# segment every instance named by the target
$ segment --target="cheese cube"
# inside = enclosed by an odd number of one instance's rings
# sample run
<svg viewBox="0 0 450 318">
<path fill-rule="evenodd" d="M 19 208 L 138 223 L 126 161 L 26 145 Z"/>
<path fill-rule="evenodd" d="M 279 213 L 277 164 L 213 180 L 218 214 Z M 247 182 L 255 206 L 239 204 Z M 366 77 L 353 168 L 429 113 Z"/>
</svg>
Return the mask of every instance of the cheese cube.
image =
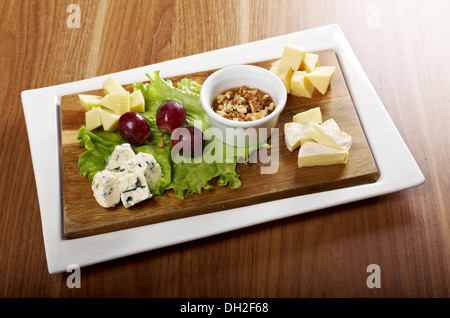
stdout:
<svg viewBox="0 0 450 318">
<path fill-rule="evenodd" d="M 294 71 L 291 79 L 290 86 L 290 94 L 295 96 L 302 97 L 311 98 L 314 91 L 314 87 L 309 81 L 306 77 L 307 73 L 302 71 Z"/>
<path fill-rule="evenodd" d="M 135 154 L 130 144 L 126 143 L 123 143 L 125 144 L 115 146 L 115 147 L 109 158 L 107 163 L 105 169 L 110 170 L 115 170 L 121 167 L 121 165 L 131 158 L 132 158 L 136 155 Z"/>
<path fill-rule="evenodd" d="M 111 93 L 107 95 L 100 100 L 100 104 L 105 107 L 111 110 L 114 114 L 121 115 L 125 113 L 126 112 L 130 111 L 130 93 L 126 91 L 124 92 L 119 92 Z"/>
<path fill-rule="evenodd" d="M 312 138 L 318 143 L 327 146 L 335 148 L 341 150 L 349 150 L 351 146 L 352 142 L 352 137 L 347 133 L 342 131 L 338 128 L 333 126 L 327 126 L 319 125 L 313 122 L 311 128 L 307 130 L 308 135 Z"/>
<path fill-rule="evenodd" d="M 98 107 L 94 107 L 94 108 L 90 110 L 85 113 L 85 121 L 86 127 L 88 130 L 92 130 L 102 126 L 102 122 L 100 114 L 102 108 Z"/>
<path fill-rule="evenodd" d="M 347 150 L 341 150 L 316 143 L 317 142 L 307 142 L 301 146 L 298 156 L 298 164 L 299 168 L 304 167 L 317 166 L 339 164 L 347 163 L 349 154 Z"/>
<path fill-rule="evenodd" d="M 118 127 L 118 123 L 121 115 L 117 115 L 103 109 L 100 109 L 100 116 L 103 128 L 106 131 L 113 131 L 117 129 Z"/>
<path fill-rule="evenodd" d="M 118 184 L 118 175 L 108 170 L 104 170 L 96 173 L 93 179 L 92 186 L 93 193 L 95 198 L 100 205 L 105 208 L 114 207 L 120 200 L 120 192 Z"/>
<path fill-rule="evenodd" d="M 292 44 L 288 44 L 286 45 L 285 45 L 281 59 L 280 65 L 279 66 L 281 70 L 285 70 L 289 68 L 290 68 L 294 71 L 298 70 L 305 56 L 307 51 L 303 48 Z"/>
<path fill-rule="evenodd" d="M 272 63 L 271 67 L 279 67 L 280 65 L 281 59 L 277 60 L 276 61 Z"/>
<path fill-rule="evenodd" d="M 319 54 L 307 53 L 306 54 L 303 61 L 300 66 L 299 70 L 304 71 L 305 71 L 308 73 L 312 72 L 318 65 L 319 59 Z"/>
<path fill-rule="evenodd" d="M 78 96 L 82 104 L 86 111 L 88 111 L 95 107 L 99 107 L 101 106 L 100 101 L 103 98 L 100 96 L 80 94 Z"/>
<path fill-rule="evenodd" d="M 145 101 L 141 90 L 138 90 L 130 94 L 130 111 L 144 112 L 145 110 Z"/>
<path fill-rule="evenodd" d="M 289 95 L 290 92 L 290 88 L 292 75 L 293 73 L 291 68 L 290 67 L 284 70 L 276 66 L 275 66 L 270 69 L 270 71 L 273 73 L 278 77 L 279 77 L 285 86 L 286 90 Z"/>
<path fill-rule="evenodd" d="M 322 117 L 320 107 L 316 107 L 309 110 L 299 113 L 294 116 L 293 117 L 293 122 L 300 123 L 305 123 L 309 124 L 311 122 L 320 123 L 318 124 L 322 123 Z"/>
<path fill-rule="evenodd" d="M 323 66 L 321 67 L 316 67 L 311 73 L 307 73 L 305 76 L 319 92 L 323 95 L 327 92 L 329 86 L 332 79 L 333 78 L 336 67 L 334 66 Z"/>
<path fill-rule="evenodd" d="M 143 172 L 135 172 L 133 173 L 129 173 L 119 178 L 119 183 L 120 195 L 123 205 L 128 208 L 134 205 L 147 199 L 153 197 L 148 186 Z"/>
<path fill-rule="evenodd" d="M 110 77 L 103 83 L 103 88 L 105 95 L 116 92 L 126 92 L 126 91 L 115 79 Z"/>
</svg>

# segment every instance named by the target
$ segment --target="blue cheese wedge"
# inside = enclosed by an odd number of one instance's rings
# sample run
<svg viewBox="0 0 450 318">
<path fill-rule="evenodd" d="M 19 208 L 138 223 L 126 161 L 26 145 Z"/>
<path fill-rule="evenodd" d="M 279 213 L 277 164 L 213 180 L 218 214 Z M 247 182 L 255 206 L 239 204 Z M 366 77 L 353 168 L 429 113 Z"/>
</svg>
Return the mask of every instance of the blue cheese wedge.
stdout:
<svg viewBox="0 0 450 318">
<path fill-rule="evenodd" d="M 135 154 L 131 147 L 131 145 L 127 143 L 121 145 L 117 145 L 112 153 L 109 158 L 106 166 L 105 169 L 109 170 L 113 170 L 117 169 L 125 162 L 129 159 L 135 156 Z"/>
<path fill-rule="evenodd" d="M 145 177 L 150 190 L 154 190 L 159 180 L 162 176 L 162 171 L 161 167 L 153 156 L 149 154 L 143 153 L 138 153 L 135 157 L 138 163 L 135 167 L 134 171 L 143 171 Z"/>
<path fill-rule="evenodd" d="M 148 186 L 151 191 L 155 189 L 157 184 L 162 176 L 162 171 L 161 167 L 156 160 L 153 155 L 141 152 L 136 155 L 132 158 L 128 159 L 124 164 L 122 164 L 118 170 L 120 174 L 126 173 L 141 172 L 144 174 Z"/>
<path fill-rule="evenodd" d="M 148 186 L 143 172 L 135 172 L 133 173 L 128 173 L 123 176 L 119 178 L 120 197 L 124 206 L 127 208 L 136 205 L 136 204 L 152 197 L 152 195 Z"/>
<path fill-rule="evenodd" d="M 110 170 L 104 170 L 96 173 L 93 179 L 92 186 L 93 193 L 95 198 L 99 204 L 103 207 L 108 208 L 113 207 L 120 202 L 120 192 L 118 184 L 119 180 L 118 175 Z"/>
<path fill-rule="evenodd" d="M 342 150 L 320 144 L 313 142 L 307 142 L 301 146 L 298 156 L 298 165 L 300 168 L 305 167 L 318 166 L 339 164 L 343 164 L 347 163 L 349 152 L 346 150 Z"/>
</svg>

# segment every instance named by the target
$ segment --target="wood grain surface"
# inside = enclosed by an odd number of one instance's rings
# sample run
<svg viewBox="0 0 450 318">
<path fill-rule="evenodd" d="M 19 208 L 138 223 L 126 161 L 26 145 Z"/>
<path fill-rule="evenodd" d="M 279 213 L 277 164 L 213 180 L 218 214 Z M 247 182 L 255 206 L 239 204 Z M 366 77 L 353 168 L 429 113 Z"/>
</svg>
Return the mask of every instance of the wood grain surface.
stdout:
<svg viewBox="0 0 450 318">
<path fill-rule="evenodd" d="M 450 173 L 448 168 L 450 143 L 449 119 L 450 49 L 450 2 L 443 0 L 427 1 L 329 0 L 307 1 L 294 0 L 190 1 L 90 1 L 11 0 L 0 2 L 0 67 L 1 71 L 0 110 L 1 211 L 0 216 L 0 297 L 91 297 L 362 297 L 445 297 L 450 297 Z M 301 215 L 94 265 L 81 269 L 81 288 L 69 288 L 66 283 L 69 273 L 50 275 L 47 268 L 40 214 L 26 127 L 20 97 L 20 91 L 79 80 L 325 25 L 333 23 L 339 24 L 385 107 L 427 179 L 423 185 L 395 193 Z M 378 264 L 381 271 L 381 288 L 367 288 L 369 264 Z M 71 28 L 67 7 L 73 3 L 78 4 L 81 12 L 80 28 Z"/>
<path fill-rule="evenodd" d="M 121 204 L 107 210 L 99 205 L 93 196 L 89 180 L 81 175 L 78 166 L 78 158 L 85 148 L 80 148 L 76 128 L 85 125 L 85 112 L 77 94 L 61 96 L 61 119 L 62 139 L 64 230 L 65 238 L 70 239 L 105 233 L 155 223 L 234 208 L 305 194 L 369 183 L 378 180 L 379 173 L 347 87 L 336 56 L 332 50 L 319 52 L 319 66 L 336 66 L 336 71 L 327 93 L 323 95 L 316 90 L 312 99 L 289 95 L 284 109 L 277 124 L 278 136 L 274 134 L 268 141 L 272 148 L 267 152 L 271 163 L 265 163 L 260 160 L 247 164 L 238 164 L 236 169 L 243 184 L 237 190 L 219 186 L 213 181 L 214 189 L 197 195 L 186 196 L 183 200 L 177 199 L 172 191 L 168 190 L 161 196 L 156 196 L 131 208 L 126 208 Z M 352 144 L 347 164 L 311 167 L 299 169 L 297 165 L 297 151 L 289 152 L 284 141 L 284 125 L 299 113 L 319 106 L 324 120 L 334 119 L 341 129 L 352 136 Z M 176 85 L 178 79 L 187 77 L 201 84 L 214 70 L 184 75 L 169 79 Z M 268 70 L 275 60 L 258 62 L 254 64 Z M 261 174 L 261 168 L 271 165 L 275 172 L 270 174 Z M 102 90 L 79 93 L 102 96 Z"/>
</svg>

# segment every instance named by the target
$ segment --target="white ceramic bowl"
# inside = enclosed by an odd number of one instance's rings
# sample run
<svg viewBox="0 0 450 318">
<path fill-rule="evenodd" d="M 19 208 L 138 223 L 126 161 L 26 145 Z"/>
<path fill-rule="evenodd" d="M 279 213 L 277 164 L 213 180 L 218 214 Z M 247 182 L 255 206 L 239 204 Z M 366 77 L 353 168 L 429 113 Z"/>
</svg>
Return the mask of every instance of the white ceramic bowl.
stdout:
<svg viewBox="0 0 450 318">
<path fill-rule="evenodd" d="M 280 79 L 273 73 L 263 68 L 249 65 L 233 65 L 219 70 L 210 75 L 203 83 L 200 94 L 201 103 L 209 118 L 212 128 L 214 128 L 216 137 L 228 144 L 239 147 L 256 145 L 266 141 L 271 136 L 272 128 L 276 127 L 280 113 L 284 109 L 287 98 L 286 88 Z M 215 98 L 220 94 L 229 89 L 239 87 L 244 85 L 251 88 L 257 88 L 269 94 L 272 98 L 275 104 L 275 109 L 266 117 L 253 121 L 244 122 L 227 119 L 219 115 L 213 110 L 212 105 Z"/>
</svg>

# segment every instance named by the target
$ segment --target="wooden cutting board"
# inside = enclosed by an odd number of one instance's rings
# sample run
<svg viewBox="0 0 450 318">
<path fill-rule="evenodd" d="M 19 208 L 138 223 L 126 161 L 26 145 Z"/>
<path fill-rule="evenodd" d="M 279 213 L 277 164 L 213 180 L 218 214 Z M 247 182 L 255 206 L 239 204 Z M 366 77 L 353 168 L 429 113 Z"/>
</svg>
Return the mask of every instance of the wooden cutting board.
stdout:
<svg viewBox="0 0 450 318">
<path fill-rule="evenodd" d="M 278 169 L 275 174 L 261 174 L 261 168 L 264 164 L 259 161 L 255 163 L 236 165 L 243 185 L 236 190 L 216 185 L 214 190 L 206 191 L 198 195 L 186 196 L 184 200 L 177 199 L 172 189 L 160 196 L 156 196 L 127 210 L 121 204 L 111 209 L 102 208 L 94 199 L 89 180 L 80 175 L 77 163 L 79 156 L 86 148 L 80 148 L 77 138 L 78 130 L 84 123 L 84 110 L 76 94 L 61 97 L 61 132 L 63 171 L 63 181 L 64 233 L 67 239 L 71 239 L 93 235 L 202 214 L 310 193 L 368 183 L 378 180 L 379 173 L 366 139 L 348 90 L 336 56 L 332 50 L 316 52 L 320 55 L 319 65 L 328 66 L 333 65 L 338 66 L 328 92 L 323 96 L 316 90 L 311 99 L 288 96 L 287 104 L 280 116 L 278 125 L 279 129 L 278 139 L 272 136 L 270 143 L 279 142 L 279 160 Z M 322 112 L 323 120 L 334 118 L 342 130 L 352 135 L 352 145 L 347 164 L 304 168 L 297 168 L 297 151 L 289 152 L 284 143 L 284 124 L 291 121 L 295 114 L 319 106 Z M 185 75 L 171 78 L 175 86 L 177 81 L 185 77 L 193 79 L 201 84 L 213 71 Z M 273 61 L 265 61 L 254 64 L 268 69 Z M 103 90 L 79 93 L 103 95 Z M 131 90 L 130 86 L 124 87 Z"/>
</svg>

